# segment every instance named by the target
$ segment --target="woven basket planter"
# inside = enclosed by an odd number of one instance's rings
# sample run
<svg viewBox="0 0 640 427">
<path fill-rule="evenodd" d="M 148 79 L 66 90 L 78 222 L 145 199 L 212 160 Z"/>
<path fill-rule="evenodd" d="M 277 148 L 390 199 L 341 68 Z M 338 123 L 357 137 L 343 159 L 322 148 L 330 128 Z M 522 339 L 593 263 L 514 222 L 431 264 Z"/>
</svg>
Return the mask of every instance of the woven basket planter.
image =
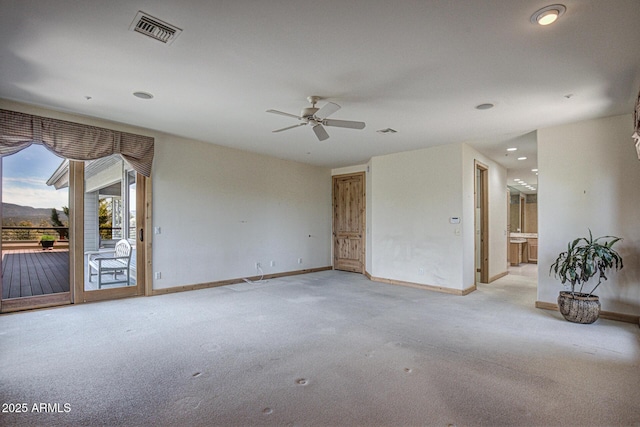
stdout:
<svg viewBox="0 0 640 427">
<path fill-rule="evenodd" d="M 559 310 L 565 319 L 571 322 L 585 324 L 590 324 L 595 322 L 599 316 L 601 306 L 598 296 L 579 293 L 572 294 L 569 292 L 562 291 L 558 297 L 558 304 Z"/>
</svg>

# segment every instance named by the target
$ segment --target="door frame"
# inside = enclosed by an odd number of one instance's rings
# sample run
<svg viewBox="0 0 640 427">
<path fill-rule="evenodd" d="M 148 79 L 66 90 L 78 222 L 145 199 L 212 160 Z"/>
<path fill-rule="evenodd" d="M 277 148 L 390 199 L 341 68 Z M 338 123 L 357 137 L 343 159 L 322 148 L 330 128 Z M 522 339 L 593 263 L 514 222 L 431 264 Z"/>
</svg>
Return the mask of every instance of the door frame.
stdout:
<svg viewBox="0 0 640 427">
<path fill-rule="evenodd" d="M 337 180 L 352 177 L 361 177 L 362 187 L 362 191 L 360 195 L 362 198 L 362 208 L 360 214 L 360 224 L 361 254 L 361 270 L 357 272 L 361 274 L 366 274 L 366 174 L 363 170 L 362 172 L 357 172 L 332 176 L 332 198 L 333 202 L 332 207 L 332 243 L 331 252 L 332 250 L 333 269 L 336 269 L 336 246 L 337 242 L 336 225 L 336 218 L 337 196 L 335 191 Z"/>
<path fill-rule="evenodd" d="M 488 219 L 489 209 L 489 199 L 488 195 L 489 181 L 489 167 L 475 159 L 474 162 L 474 216 L 477 215 L 477 207 L 480 201 L 480 265 L 475 265 L 474 272 L 480 267 L 480 283 L 489 283 L 489 250 L 488 233 L 489 223 Z M 477 251 L 478 243 L 478 234 L 474 232 L 474 252 Z M 480 197 L 478 200 L 478 185 L 480 188 Z M 477 258 L 477 254 L 474 255 L 474 265 Z M 473 224 L 478 222 L 476 217 Z M 480 179 L 478 183 L 478 171 Z M 474 280 L 476 276 L 474 273 Z"/>
</svg>

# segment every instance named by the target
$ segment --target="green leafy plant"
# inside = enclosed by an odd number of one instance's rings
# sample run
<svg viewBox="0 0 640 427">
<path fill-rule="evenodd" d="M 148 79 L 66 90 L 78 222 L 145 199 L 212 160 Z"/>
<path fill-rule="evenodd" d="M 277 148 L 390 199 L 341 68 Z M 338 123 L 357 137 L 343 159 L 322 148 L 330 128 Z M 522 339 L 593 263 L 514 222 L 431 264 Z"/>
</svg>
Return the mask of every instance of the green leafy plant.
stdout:
<svg viewBox="0 0 640 427">
<path fill-rule="evenodd" d="M 43 235 L 42 235 L 40 239 L 41 242 L 46 241 L 55 241 L 56 239 L 56 237 L 51 235 L 45 235 L 47 234 Z"/>
<path fill-rule="evenodd" d="M 569 243 L 567 251 L 560 253 L 550 268 L 549 273 L 560 279 L 563 286 L 569 281 L 572 295 L 576 294 L 576 286 L 580 285 L 578 293 L 582 294 L 584 285 L 594 276 L 598 274 L 598 281 L 588 294 L 590 297 L 603 280 L 607 280 L 606 274 L 610 269 L 619 270 L 623 268 L 623 261 L 619 253 L 612 248 L 614 244 L 623 239 L 613 236 L 602 236 L 594 239 L 589 229 L 589 237 L 578 238 Z"/>
</svg>

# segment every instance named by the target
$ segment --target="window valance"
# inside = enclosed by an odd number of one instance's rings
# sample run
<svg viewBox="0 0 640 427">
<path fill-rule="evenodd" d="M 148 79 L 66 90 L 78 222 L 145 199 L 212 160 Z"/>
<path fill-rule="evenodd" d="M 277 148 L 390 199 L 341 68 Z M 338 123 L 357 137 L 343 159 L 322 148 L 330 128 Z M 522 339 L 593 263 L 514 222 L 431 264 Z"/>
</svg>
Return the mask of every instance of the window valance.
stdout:
<svg viewBox="0 0 640 427">
<path fill-rule="evenodd" d="M 13 154 L 35 143 L 42 144 L 58 155 L 67 159 L 80 161 L 97 159 L 109 156 L 113 154 L 119 154 L 138 172 L 145 176 L 150 177 L 154 152 L 154 138 L 61 120 L 0 109 L 0 156 Z"/>
</svg>

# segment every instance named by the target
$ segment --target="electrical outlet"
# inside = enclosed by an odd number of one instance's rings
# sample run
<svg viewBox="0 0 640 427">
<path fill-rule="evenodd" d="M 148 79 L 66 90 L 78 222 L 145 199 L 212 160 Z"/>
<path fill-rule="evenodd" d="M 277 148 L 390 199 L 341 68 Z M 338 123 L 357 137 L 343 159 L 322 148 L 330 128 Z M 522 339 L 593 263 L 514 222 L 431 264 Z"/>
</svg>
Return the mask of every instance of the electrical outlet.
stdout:
<svg viewBox="0 0 640 427">
<path fill-rule="evenodd" d="M 276 264 L 274 260 L 273 259 L 270 263 L 271 268 L 272 267 L 275 267 Z"/>
<path fill-rule="evenodd" d="M 154 274 L 154 278 L 157 279 L 161 279 L 161 272 L 155 272 Z"/>
<path fill-rule="evenodd" d="M 302 264 L 302 258 L 298 258 L 298 264 Z"/>
<path fill-rule="evenodd" d="M 260 262 L 256 262 L 255 265 L 256 269 L 260 269 L 261 268 L 261 264 Z"/>
<path fill-rule="evenodd" d="M 424 268 L 419 268 L 418 270 L 418 274 L 420 275 L 424 275 L 425 273 Z"/>
</svg>

